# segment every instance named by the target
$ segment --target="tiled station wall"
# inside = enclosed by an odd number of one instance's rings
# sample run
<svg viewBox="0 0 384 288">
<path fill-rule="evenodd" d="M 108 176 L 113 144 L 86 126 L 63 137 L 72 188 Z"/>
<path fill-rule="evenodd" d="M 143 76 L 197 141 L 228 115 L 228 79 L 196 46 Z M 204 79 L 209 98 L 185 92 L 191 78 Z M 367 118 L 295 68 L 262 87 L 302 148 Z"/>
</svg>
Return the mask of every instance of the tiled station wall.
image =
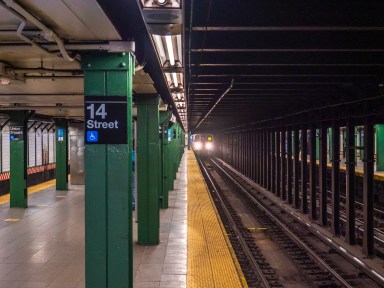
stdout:
<svg viewBox="0 0 384 288">
<path fill-rule="evenodd" d="M 38 184 L 55 178 L 55 148 L 56 143 L 55 138 L 55 131 L 50 124 L 50 129 L 46 128 L 42 128 L 43 125 L 36 124 L 35 127 L 29 128 L 28 135 L 28 178 L 27 185 L 29 186 Z M 9 193 L 10 165 L 10 138 L 9 125 L 5 125 L 0 134 L 0 195 Z"/>
</svg>

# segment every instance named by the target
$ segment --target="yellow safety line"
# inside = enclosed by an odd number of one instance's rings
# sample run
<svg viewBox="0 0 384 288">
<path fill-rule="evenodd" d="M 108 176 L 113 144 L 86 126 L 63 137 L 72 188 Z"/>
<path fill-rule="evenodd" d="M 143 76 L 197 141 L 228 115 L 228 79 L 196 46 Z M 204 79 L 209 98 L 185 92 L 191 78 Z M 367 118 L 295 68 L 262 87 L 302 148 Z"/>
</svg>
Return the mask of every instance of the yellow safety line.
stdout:
<svg viewBox="0 0 384 288">
<path fill-rule="evenodd" d="M 214 209 L 214 205 L 209 195 L 207 187 L 192 151 L 188 151 L 188 251 L 188 260 L 187 287 L 190 288 L 227 288 L 237 288 L 246 287 L 237 271 L 234 259 L 232 257 L 231 252 L 225 238 L 225 232 L 223 232 L 219 218 Z"/>
<path fill-rule="evenodd" d="M 222 231 L 229 250 L 239 277 L 243 288 L 247 288 L 249 287 L 247 283 L 246 279 L 241 268 L 240 263 L 239 263 L 235 252 L 233 248 L 227 233 L 226 232 L 225 228 L 220 218 L 218 216 L 218 220 Z M 219 215 L 215 205 L 213 205 L 213 209 L 215 210 L 217 216 L 218 215 Z M 214 203 L 210 193 L 208 193 L 212 203 Z"/>
<path fill-rule="evenodd" d="M 40 191 L 51 187 L 56 185 L 56 179 L 52 180 L 35 185 L 28 188 L 28 195 L 35 193 Z M 2 196 L 0 196 L 0 205 L 6 203 L 8 203 L 10 200 L 10 195 L 9 193 Z"/>
</svg>

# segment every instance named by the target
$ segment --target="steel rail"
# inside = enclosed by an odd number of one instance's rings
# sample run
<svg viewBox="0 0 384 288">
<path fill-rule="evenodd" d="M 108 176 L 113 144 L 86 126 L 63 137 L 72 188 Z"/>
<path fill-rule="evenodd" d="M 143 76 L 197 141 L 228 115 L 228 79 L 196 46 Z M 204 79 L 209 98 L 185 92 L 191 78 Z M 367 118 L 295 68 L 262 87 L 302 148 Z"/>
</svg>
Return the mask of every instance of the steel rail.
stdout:
<svg viewBox="0 0 384 288">
<path fill-rule="evenodd" d="M 216 194 L 220 201 L 222 207 L 228 219 L 231 224 L 242 247 L 245 251 L 247 253 L 247 257 L 248 259 L 251 263 L 254 269 L 257 273 L 262 283 L 263 287 L 267 288 L 272 287 L 269 283 L 269 282 L 266 278 L 253 256 L 251 251 L 250 250 L 236 224 L 227 208 L 224 203 L 224 201 L 219 193 L 216 193 Z M 209 183 L 213 189 L 215 191 L 219 191 L 204 164 L 199 158 L 198 161 L 203 173 L 209 181 Z"/>
<path fill-rule="evenodd" d="M 266 214 L 286 232 L 289 237 L 303 248 L 312 256 L 314 260 L 318 263 L 337 279 L 343 286 L 349 288 L 354 288 L 348 282 L 331 267 L 320 257 L 305 243 L 297 236 L 291 231 L 290 231 L 288 227 L 275 216 L 259 201 L 244 188 L 242 184 L 235 179 L 222 168 L 221 168 L 219 164 L 211 158 L 211 161 L 230 179 L 239 186 L 239 188 L 243 190 L 244 193 L 248 196 L 250 200 L 260 207 Z"/>
<path fill-rule="evenodd" d="M 246 182 L 260 191 L 264 196 L 268 198 L 276 205 L 283 209 L 286 213 L 290 214 L 299 222 L 306 226 L 313 234 L 318 236 L 319 238 L 339 252 L 356 265 L 375 280 L 378 283 L 384 287 L 384 276 L 380 274 L 373 268 L 356 257 L 353 252 L 348 251 L 337 243 L 331 239 L 321 233 L 315 226 L 308 223 L 302 218 L 298 216 L 289 208 L 285 205 L 277 202 L 268 197 L 266 189 L 261 189 L 258 185 L 248 178 L 241 174 L 232 167 L 223 161 L 224 160 L 218 159 L 222 164 L 232 171 L 237 174 Z"/>
</svg>

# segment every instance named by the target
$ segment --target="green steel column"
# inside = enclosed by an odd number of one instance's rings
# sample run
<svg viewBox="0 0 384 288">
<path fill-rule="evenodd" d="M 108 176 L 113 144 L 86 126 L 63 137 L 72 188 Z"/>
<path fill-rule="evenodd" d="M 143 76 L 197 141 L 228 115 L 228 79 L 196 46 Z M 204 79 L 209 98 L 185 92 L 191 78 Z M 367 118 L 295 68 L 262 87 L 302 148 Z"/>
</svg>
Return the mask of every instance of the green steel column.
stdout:
<svg viewBox="0 0 384 288">
<path fill-rule="evenodd" d="M 173 190 L 174 186 L 173 170 L 174 152 L 174 142 L 173 133 L 175 124 L 173 123 L 171 127 L 169 127 L 169 135 L 168 154 L 168 172 L 169 170 L 168 179 L 168 189 L 169 191 Z"/>
<path fill-rule="evenodd" d="M 169 147 L 168 138 L 168 129 L 169 121 L 172 115 L 172 111 L 164 111 L 160 113 L 160 123 L 162 128 L 161 143 L 161 157 L 160 190 L 161 188 L 160 197 L 160 208 L 168 208 L 168 179 L 169 175 L 168 162 L 168 145 Z"/>
<path fill-rule="evenodd" d="M 10 207 L 25 208 L 28 206 L 27 191 L 27 163 L 28 131 L 27 127 L 28 115 L 29 115 L 27 111 L 14 111 L 10 113 L 10 129 L 16 132 L 9 131 L 11 135 L 10 148 Z M 20 133 L 17 135 L 13 135 L 13 133 Z"/>
<path fill-rule="evenodd" d="M 55 119 L 56 129 L 56 173 L 56 190 L 68 190 L 68 141 L 67 134 L 68 130 L 67 119 Z"/>
<path fill-rule="evenodd" d="M 376 170 L 379 171 L 384 171 L 384 126 L 383 124 L 380 124 L 376 125 L 376 162 L 377 160 L 376 166 Z"/>
<path fill-rule="evenodd" d="M 181 127 L 182 126 L 178 125 L 177 138 L 177 158 L 176 169 L 176 173 L 175 177 L 177 177 L 177 173 L 181 158 L 180 155 L 180 150 L 181 134 Z"/>
<path fill-rule="evenodd" d="M 362 148 L 364 145 L 364 134 L 365 132 L 363 127 L 362 126 L 359 133 L 359 137 L 360 145 Z M 361 149 L 360 152 L 360 160 L 363 161 L 364 159 L 364 149 Z"/>
<path fill-rule="evenodd" d="M 178 138 L 178 132 L 179 126 L 177 123 L 175 126 L 174 124 L 174 129 L 173 154 L 174 154 L 173 161 L 173 180 L 177 179 L 176 178 L 177 173 L 177 169 L 178 165 L 177 166 L 178 158 L 178 141 L 177 136 Z"/>
<path fill-rule="evenodd" d="M 85 224 L 86 288 L 92 288 L 133 288 L 132 258 L 132 198 L 131 183 L 132 164 L 131 160 L 132 146 L 132 78 L 134 71 L 134 56 L 130 53 L 106 53 L 100 52 L 82 55 L 82 66 L 84 70 L 84 96 L 127 96 L 127 144 L 85 144 Z"/>
<path fill-rule="evenodd" d="M 179 161 L 179 165 L 180 165 L 182 157 L 184 150 L 184 143 L 185 141 L 184 132 L 180 126 L 180 146 L 179 151 L 180 149 Z"/>
<path fill-rule="evenodd" d="M 137 212 L 138 222 L 138 243 L 142 245 L 157 245 L 159 242 L 159 201 L 160 193 L 159 183 L 160 159 L 159 130 L 159 95 L 155 94 L 141 94 L 136 96 L 137 112 L 137 165 L 138 189 L 137 202 L 138 208 Z"/>
<path fill-rule="evenodd" d="M 320 134 L 319 129 L 316 129 L 316 160 L 320 160 L 319 159 L 320 152 L 319 154 L 320 149 L 320 145 L 319 132 Z"/>
</svg>

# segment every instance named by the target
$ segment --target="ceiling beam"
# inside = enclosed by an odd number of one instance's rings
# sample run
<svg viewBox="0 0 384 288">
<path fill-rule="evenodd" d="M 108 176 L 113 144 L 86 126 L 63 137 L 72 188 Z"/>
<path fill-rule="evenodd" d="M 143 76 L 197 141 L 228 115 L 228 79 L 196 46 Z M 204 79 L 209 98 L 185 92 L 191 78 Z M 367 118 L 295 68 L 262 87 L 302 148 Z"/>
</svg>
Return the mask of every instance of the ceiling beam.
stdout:
<svg viewBox="0 0 384 288">
<path fill-rule="evenodd" d="M 298 53 L 296 52 L 311 53 L 334 52 L 340 53 L 347 52 L 359 52 L 363 53 L 374 52 L 384 52 L 384 49 L 380 49 L 372 48 L 374 49 L 364 48 L 360 49 L 346 48 L 341 48 L 337 49 L 337 48 L 332 49 L 314 48 L 310 49 L 300 48 L 302 49 L 296 48 L 292 49 L 288 48 L 280 48 L 276 49 L 266 48 L 258 49 L 260 48 L 236 48 L 238 49 L 232 48 L 233 49 L 225 48 L 209 48 L 205 49 L 199 48 L 194 48 L 186 51 L 203 53 L 208 52 L 220 52 L 243 53 L 252 53 L 259 52 L 274 53 L 278 53 L 285 52 L 283 53 L 291 52 Z"/>
<path fill-rule="evenodd" d="M 214 26 L 206 27 L 201 26 L 197 27 L 192 27 L 192 31 L 204 31 L 202 32 L 208 31 L 212 32 L 221 31 L 384 31 L 384 27 L 378 26 L 372 26 L 368 27 L 360 26 Z"/>
</svg>

